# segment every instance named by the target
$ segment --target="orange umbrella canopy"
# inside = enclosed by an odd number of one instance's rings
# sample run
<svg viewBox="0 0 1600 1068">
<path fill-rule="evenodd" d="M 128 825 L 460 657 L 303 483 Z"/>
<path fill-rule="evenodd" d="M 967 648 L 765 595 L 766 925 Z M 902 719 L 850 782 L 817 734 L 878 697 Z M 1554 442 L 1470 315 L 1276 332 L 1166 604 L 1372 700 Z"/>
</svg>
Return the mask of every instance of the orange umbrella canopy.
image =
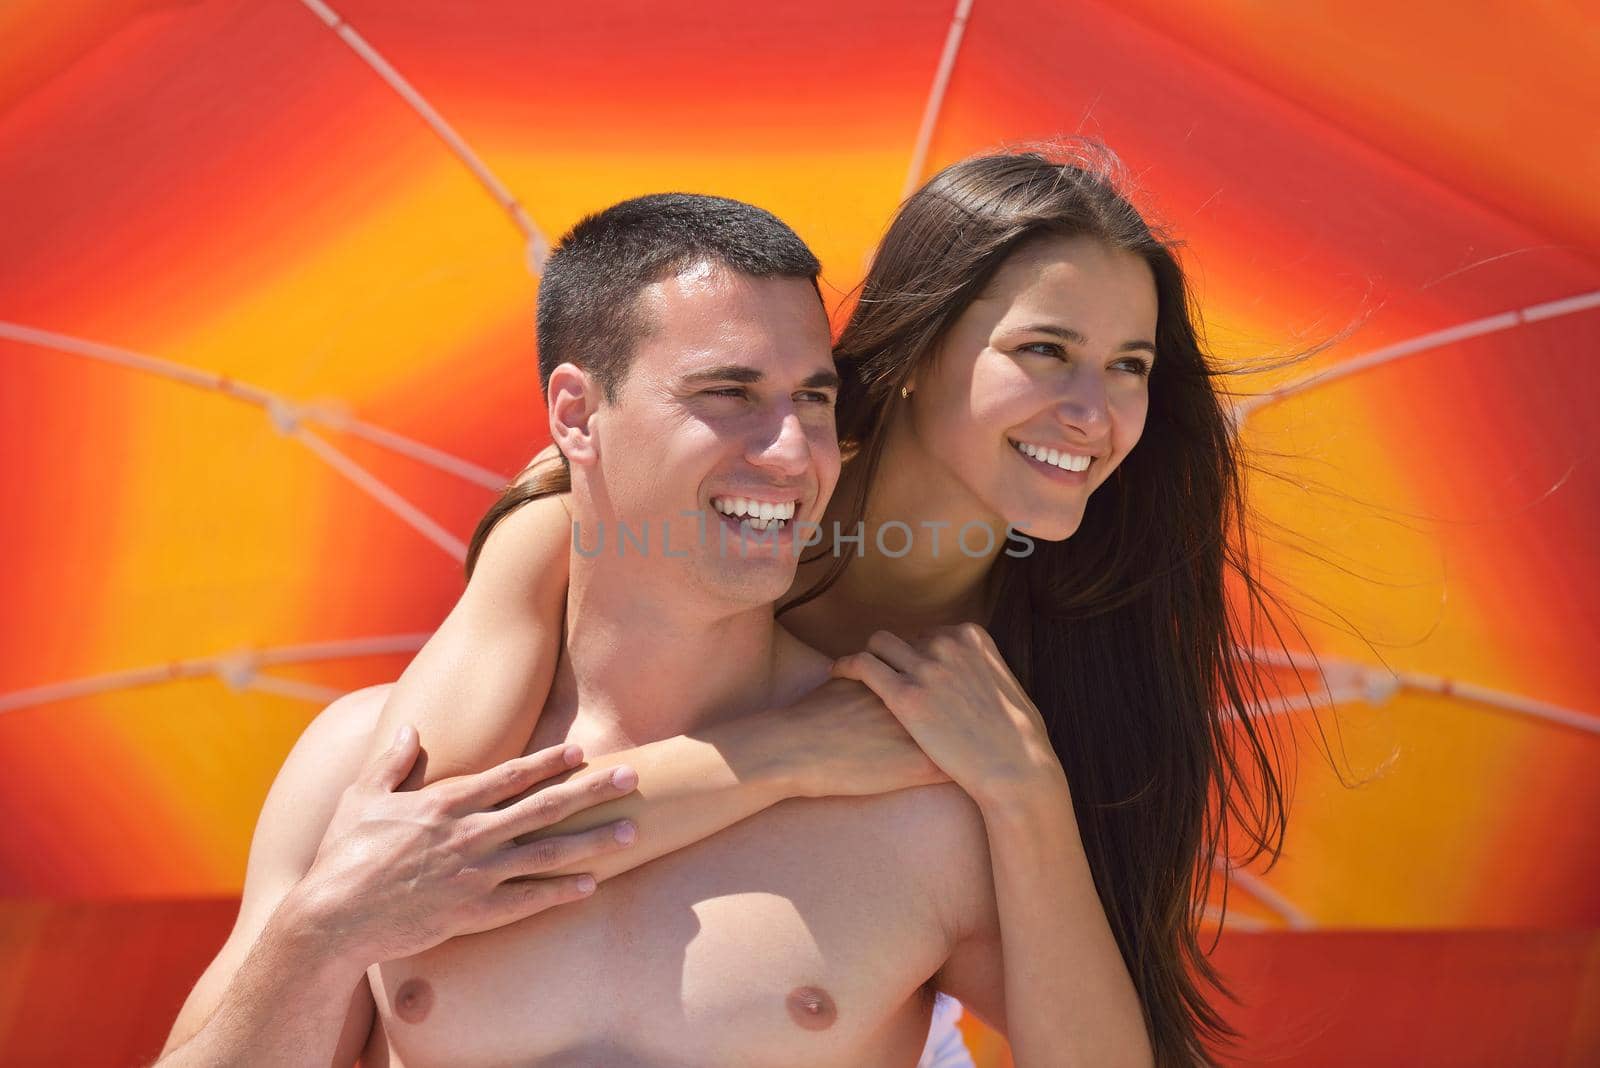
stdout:
<svg viewBox="0 0 1600 1068">
<path fill-rule="evenodd" d="M 238 894 L 252 822 L 279 762 L 321 701 L 394 676 L 461 590 L 460 547 L 500 484 L 546 441 L 531 324 L 540 251 L 584 214 L 631 195 L 679 188 L 735 196 L 775 210 L 815 247 L 835 295 L 852 288 L 908 182 L 985 147 L 1077 133 L 1104 139 L 1125 161 L 1139 203 L 1180 238 L 1214 352 L 1232 362 L 1338 342 L 1288 374 L 1243 380 L 1242 434 L 1284 478 L 1252 478 L 1265 566 L 1296 605 L 1326 677 L 1306 676 L 1319 707 L 1274 710 L 1301 739 L 1286 854 L 1271 872 L 1243 872 L 1229 901 L 1229 927 L 1409 929 L 1600 927 L 1600 566 L 1589 549 L 1600 513 L 1594 426 L 1600 317 L 1598 28 L 1577 6 L 1186 3 L 1000 0 L 763 5 L 280 0 L 276 3 L 23 0 L 0 17 L 0 469 L 8 505 L 0 539 L 9 566 L 0 613 L 0 895 L 42 901 L 213 898 Z M 6 914 L 18 961 L 49 958 L 38 910 Z M 22 1035 L 24 996 L 0 986 L 0 1027 Z M 1554 1018 L 1600 1044 L 1594 1007 Z"/>
</svg>

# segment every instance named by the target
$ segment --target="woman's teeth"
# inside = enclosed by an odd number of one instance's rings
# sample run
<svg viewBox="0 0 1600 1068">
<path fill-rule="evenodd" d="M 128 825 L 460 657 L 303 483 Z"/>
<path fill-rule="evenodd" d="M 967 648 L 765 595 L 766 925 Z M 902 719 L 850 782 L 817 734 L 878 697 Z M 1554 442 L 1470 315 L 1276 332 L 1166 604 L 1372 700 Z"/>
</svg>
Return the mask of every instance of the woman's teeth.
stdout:
<svg viewBox="0 0 1600 1068">
<path fill-rule="evenodd" d="M 1068 471 L 1085 471 L 1090 465 L 1092 457 L 1076 455 L 1025 443 L 1011 441 L 1014 447 L 1025 455 Z"/>
<path fill-rule="evenodd" d="M 792 519 L 798 502 L 794 501 L 780 502 L 763 502 L 740 497 L 714 497 L 711 501 L 714 508 L 722 514 L 737 518 L 742 517 L 741 526 L 746 526 L 758 531 L 765 531 L 772 528 L 781 529 Z"/>
</svg>

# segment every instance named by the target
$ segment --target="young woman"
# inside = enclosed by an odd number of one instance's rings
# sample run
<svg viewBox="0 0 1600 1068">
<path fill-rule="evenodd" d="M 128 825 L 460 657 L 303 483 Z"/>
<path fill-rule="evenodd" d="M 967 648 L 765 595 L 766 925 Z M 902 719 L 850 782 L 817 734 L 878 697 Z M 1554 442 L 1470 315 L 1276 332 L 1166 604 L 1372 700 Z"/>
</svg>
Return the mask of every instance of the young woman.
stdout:
<svg viewBox="0 0 1600 1068">
<path fill-rule="evenodd" d="M 1119 191 L 1107 153 L 1065 163 L 1033 152 L 973 157 L 941 172 L 903 205 L 880 247 L 834 353 L 843 381 L 836 418 L 848 460 L 827 516 L 829 538 L 802 565 L 779 619 L 801 639 L 838 658 L 834 674 L 868 686 L 936 767 L 977 802 L 988 832 L 1004 949 L 1005 1025 L 1019 1064 L 1139 1062 L 1193 1064 L 1233 1033 L 1208 1003 L 1200 982 L 1222 987 L 1199 946 L 1199 923 L 1219 846 L 1230 834 L 1276 856 L 1286 820 L 1270 723 L 1254 710 L 1267 688 L 1257 661 L 1241 653 L 1242 631 L 1266 598 L 1245 554 L 1240 450 L 1198 335 L 1184 276 L 1169 247 Z M 557 461 L 538 464 L 486 516 L 473 540 L 467 593 L 391 694 L 375 738 L 414 722 L 428 749 L 427 779 L 481 769 L 522 752 L 547 693 L 559 649 L 570 527 L 559 495 L 566 473 Z M 638 823 L 639 845 L 596 874 L 609 875 L 706 836 L 784 797 L 868 793 L 929 780 L 855 690 L 833 683 L 794 708 L 744 720 L 724 745 L 677 738 L 606 758 L 640 771 L 639 795 L 595 810 L 589 825 L 625 812 Z M 1229 571 L 1244 602 L 1229 606 L 1223 592 Z M 951 1037 L 938 1017 L 929 1051 Z"/>
</svg>

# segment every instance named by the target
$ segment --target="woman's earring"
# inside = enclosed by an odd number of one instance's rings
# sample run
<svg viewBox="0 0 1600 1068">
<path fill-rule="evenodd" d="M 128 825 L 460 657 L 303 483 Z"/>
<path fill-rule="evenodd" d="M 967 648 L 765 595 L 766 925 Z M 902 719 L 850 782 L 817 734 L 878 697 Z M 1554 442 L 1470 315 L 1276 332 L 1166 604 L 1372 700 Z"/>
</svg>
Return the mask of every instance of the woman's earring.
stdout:
<svg viewBox="0 0 1600 1068">
<path fill-rule="evenodd" d="M 900 395 L 902 399 L 908 399 L 910 395 L 910 390 L 904 384 L 900 389 Z"/>
</svg>

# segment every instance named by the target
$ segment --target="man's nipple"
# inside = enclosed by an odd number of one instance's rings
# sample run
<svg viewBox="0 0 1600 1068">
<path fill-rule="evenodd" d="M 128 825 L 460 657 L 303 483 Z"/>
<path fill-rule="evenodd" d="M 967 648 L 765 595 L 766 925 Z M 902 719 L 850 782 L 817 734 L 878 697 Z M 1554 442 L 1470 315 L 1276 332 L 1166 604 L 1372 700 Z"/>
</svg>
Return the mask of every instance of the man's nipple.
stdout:
<svg viewBox="0 0 1600 1068">
<path fill-rule="evenodd" d="M 424 979 L 415 977 L 405 981 L 398 989 L 394 997 L 394 1011 L 402 1021 L 413 1024 L 418 1024 L 425 1020 L 433 1006 L 434 994 L 430 984 Z"/>
<path fill-rule="evenodd" d="M 794 990 L 787 996 L 787 1005 L 790 1016 L 800 1026 L 808 1030 L 823 1030 L 833 1025 L 837 1017 L 837 1010 L 831 995 L 824 989 L 814 986 L 804 986 Z"/>
</svg>

